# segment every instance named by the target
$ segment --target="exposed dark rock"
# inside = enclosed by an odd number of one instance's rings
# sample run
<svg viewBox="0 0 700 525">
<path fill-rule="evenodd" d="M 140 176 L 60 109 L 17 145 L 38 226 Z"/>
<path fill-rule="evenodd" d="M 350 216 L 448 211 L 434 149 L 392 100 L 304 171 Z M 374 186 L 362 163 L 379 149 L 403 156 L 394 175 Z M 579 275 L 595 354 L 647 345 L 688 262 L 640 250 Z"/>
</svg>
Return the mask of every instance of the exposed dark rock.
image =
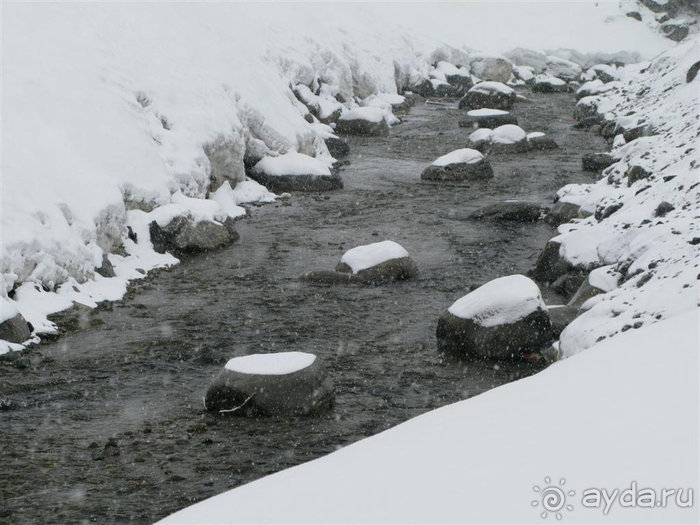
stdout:
<svg viewBox="0 0 700 525">
<path fill-rule="evenodd" d="M 327 410 L 332 406 L 334 398 L 333 386 L 318 358 L 317 359 L 309 366 L 292 373 L 279 375 L 247 374 L 224 369 L 207 390 L 205 401 L 205 406 L 208 411 L 227 411 L 231 414 L 241 416 L 264 416 L 271 415 L 288 416 L 313 415 Z"/>
<path fill-rule="evenodd" d="M 109 260 L 107 254 L 103 254 L 102 259 L 101 266 L 95 269 L 95 272 L 102 276 L 107 278 L 114 277 L 115 274 L 113 266 Z"/>
<path fill-rule="evenodd" d="M 553 337 L 558 338 L 561 333 L 578 315 L 578 309 L 567 305 L 556 307 L 552 307 L 548 308 L 548 313 L 550 318 L 552 329 Z"/>
<path fill-rule="evenodd" d="M 700 72 L 700 61 L 694 63 L 689 69 L 686 75 L 686 82 L 689 83 L 693 81 L 696 77 L 698 73 L 699 70 Z"/>
<path fill-rule="evenodd" d="M 532 86 L 532 91 L 536 93 L 564 93 L 569 91 L 569 87 L 566 83 L 560 84 L 549 80 L 543 79 L 538 79 Z"/>
<path fill-rule="evenodd" d="M 647 179 L 650 175 L 650 173 L 640 166 L 636 165 L 632 165 L 626 172 L 625 175 L 627 178 L 628 186 L 632 185 L 639 180 L 643 180 Z"/>
<path fill-rule="evenodd" d="M 162 254 L 168 251 L 176 253 L 198 253 L 220 248 L 236 241 L 239 237 L 235 229 L 234 220 L 229 218 L 223 223 L 205 220 L 196 222 L 189 216 L 176 216 L 165 226 L 161 228 L 155 220 L 149 224 L 149 231 L 154 250 Z"/>
<path fill-rule="evenodd" d="M 577 129 L 587 129 L 593 127 L 593 126 L 602 124 L 604 121 L 604 117 L 601 115 L 595 114 L 597 115 L 582 118 L 575 123 L 573 127 Z"/>
<path fill-rule="evenodd" d="M 661 25 L 660 28 L 663 34 L 668 38 L 676 42 L 679 42 L 685 39 L 688 35 L 690 30 L 688 25 L 683 23 L 681 24 L 668 22 Z"/>
<path fill-rule="evenodd" d="M 647 126 L 644 124 L 642 124 L 629 129 L 628 129 L 623 132 L 623 136 L 626 142 L 630 142 L 646 135 L 647 135 Z"/>
<path fill-rule="evenodd" d="M 350 148 L 347 142 L 339 138 L 331 137 L 324 140 L 330 154 L 335 158 L 338 159 L 346 157 L 350 153 Z"/>
<path fill-rule="evenodd" d="M 520 201 L 506 201 L 485 206 L 473 212 L 470 216 L 471 219 L 480 220 L 502 221 L 523 222 L 534 222 L 540 219 L 545 211 L 539 204 Z"/>
<path fill-rule="evenodd" d="M 421 175 L 421 179 L 432 181 L 461 181 L 485 179 L 493 177 L 493 169 L 488 161 L 484 158 L 474 163 L 455 163 L 442 166 L 431 165 L 424 169 Z"/>
<path fill-rule="evenodd" d="M 439 351 L 486 358 L 505 359 L 516 358 L 528 353 L 537 352 L 552 341 L 552 330 L 549 315 L 545 310 L 538 309 L 525 317 L 512 323 L 486 327 L 479 325 L 473 320 L 460 318 L 447 311 L 439 318 L 436 333 Z"/>
<path fill-rule="evenodd" d="M 527 141 L 531 149 L 538 151 L 557 149 L 559 148 L 558 144 L 550 137 L 546 135 L 542 135 L 540 136 L 528 137 Z"/>
<path fill-rule="evenodd" d="M 606 206 L 598 206 L 596 210 L 595 215 L 596 220 L 601 221 L 609 217 L 623 207 L 624 203 L 620 202 L 614 204 Z"/>
<path fill-rule="evenodd" d="M 667 214 L 675 209 L 675 207 L 670 203 L 666 201 L 662 201 L 657 207 L 655 211 L 655 217 L 663 217 Z"/>
<path fill-rule="evenodd" d="M 336 124 L 335 133 L 342 135 L 352 135 L 361 136 L 384 137 L 389 135 L 389 127 L 386 121 L 383 119 L 377 122 L 361 119 L 345 119 L 341 118 Z"/>
<path fill-rule="evenodd" d="M 579 218 L 580 206 L 573 203 L 558 200 L 549 211 L 545 218 L 545 221 L 552 226 L 557 226 L 568 222 L 575 218 Z"/>
<path fill-rule="evenodd" d="M 459 126 L 466 128 L 488 128 L 492 129 L 503 125 L 510 124 L 518 125 L 517 118 L 510 113 L 505 113 L 503 114 L 499 114 L 476 116 L 468 115 L 459 121 Z"/>
<path fill-rule="evenodd" d="M 446 75 L 446 79 L 448 83 L 454 86 L 461 87 L 464 92 L 471 88 L 474 84 L 470 76 L 464 75 Z"/>
<path fill-rule="evenodd" d="M 21 314 L 17 313 L 14 317 L 7 319 L 0 324 L 0 340 L 4 340 L 13 343 L 22 343 L 28 340 L 31 336 L 31 330 L 29 324 Z"/>
<path fill-rule="evenodd" d="M 491 142 L 486 144 L 486 149 L 489 154 L 493 154 L 504 153 L 508 154 L 513 153 L 524 153 L 533 149 L 532 144 L 525 137 L 525 139 L 512 143 Z"/>
<path fill-rule="evenodd" d="M 572 297 L 586 279 L 587 273 L 582 271 L 574 270 L 566 273 L 557 278 L 550 286 L 552 289 L 561 295 L 568 298 Z"/>
<path fill-rule="evenodd" d="M 350 273 L 343 273 L 335 271 L 311 271 L 301 276 L 301 281 L 322 284 L 337 284 L 360 283 L 359 279 L 354 275 Z"/>
<path fill-rule="evenodd" d="M 546 283 L 552 283 L 561 276 L 576 269 L 570 263 L 564 260 L 560 253 L 560 243 L 550 240 L 545 247 L 539 256 L 536 262 L 535 268 L 530 272 L 533 279 L 539 282 Z"/>
<path fill-rule="evenodd" d="M 271 191 L 278 193 L 294 191 L 308 192 L 327 191 L 331 191 L 343 188 L 343 183 L 339 173 L 332 173 L 328 175 L 269 175 L 257 170 L 251 170 L 249 173 L 250 178 L 263 185 Z"/>
<path fill-rule="evenodd" d="M 568 306 L 579 310 L 584 303 L 594 296 L 605 293 L 605 291 L 590 284 L 588 277 L 588 275 L 582 282 L 569 301 Z"/>
<path fill-rule="evenodd" d="M 626 13 L 626 16 L 634 19 L 640 21 L 642 20 L 641 14 L 639 12 L 635 11 L 631 11 Z"/>
<path fill-rule="evenodd" d="M 603 170 L 617 161 L 613 156 L 607 153 L 589 153 L 582 156 L 582 166 L 584 170 L 589 171 L 598 172 Z"/>
</svg>

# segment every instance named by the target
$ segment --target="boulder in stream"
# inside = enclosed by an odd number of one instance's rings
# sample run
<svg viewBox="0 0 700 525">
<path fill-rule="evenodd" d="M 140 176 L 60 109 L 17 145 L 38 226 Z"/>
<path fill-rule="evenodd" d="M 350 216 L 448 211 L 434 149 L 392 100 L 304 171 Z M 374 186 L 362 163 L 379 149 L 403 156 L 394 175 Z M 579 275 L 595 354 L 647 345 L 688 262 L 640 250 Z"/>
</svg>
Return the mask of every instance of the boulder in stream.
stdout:
<svg viewBox="0 0 700 525">
<path fill-rule="evenodd" d="M 336 267 L 336 272 L 346 275 L 353 275 L 352 279 L 364 283 L 371 284 L 413 278 L 418 274 L 418 268 L 405 249 L 394 241 L 386 240 L 379 242 L 355 247 L 345 253 Z"/>
<path fill-rule="evenodd" d="M 223 222 L 208 220 L 195 220 L 190 214 L 173 217 L 167 224 L 162 225 L 155 221 L 149 224 L 150 237 L 154 250 L 159 253 L 172 252 L 177 254 L 184 253 L 197 253 L 217 249 L 235 242 L 239 237 L 234 225 L 235 221 L 229 217 Z"/>
<path fill-rule="evenodd" d="M 281 352 L 283 353 L 257 354 L 234 358 L 228 361 L 223 370 L 208 388 L 205 399 L 205 406 L 208 411 L 244 416 L 302 416 L 316 414 L 327 410 L 332 406 L 334 398 L 333 385 L 317 357 L 313 354 L 302 352 Z"/>
<path fill-rule="evenodd" d="M 425 180 L 442 182 L 447 181 L 457 182 L 461 181 L 485 179 L 493 177 L 493 171 L 491 166 L 483 154 L 476 150 L 468 148 L 465 148 L 453 151 L 435 160 L 431 165 L 424 169 L 421 175 L 421 179 Z"/>
<path fill-rule="evenodd" d="M 4 340 L 13 343 L 21 344 L 31 338 L 31 329 L 29 324 L 26 320 L 20 313 L 15 311 L 15 315 L 0 322 L 0 340 Z"/>
<path fill-rule="evenodd" d="M 274 192 L 305 191 L 329 191 L 343 188 L 342 180 L 338 174 L 332 172 L 326 161 L 292 151 L 275 157 L 268 156 L 260 160 L 249 172 L 250 177 Z"/>
<path fill-rule="evenodd" d="M 439 319 L 436 332 L 438 347 L 441 351 L 485 358 L 508 359 L 521 357 L 525 354 L 539 351 L 551 342 L 552 338 L 551 322 L 537 285 L 527 277 L 520 275 L 512 275 L 492 280 L 456 301 Z"/>
<path fill-rule="evenodd" d="M 532 86 L 532 91 L 536 93 L 563 93 L 568 92 L 569 88 L 565 81 L 552 75 L 537 75 Z"/>
<path fill-rule="evenodd" d="M 476 109 L 487 108 L 505 110 L 510 110 L 513 106 L 517 98 L 515 90 L 500 82 L 487 81 L 478 83 L 472 87 L 460 101 L 458 105 L 460 109 Z"/>
</svg>

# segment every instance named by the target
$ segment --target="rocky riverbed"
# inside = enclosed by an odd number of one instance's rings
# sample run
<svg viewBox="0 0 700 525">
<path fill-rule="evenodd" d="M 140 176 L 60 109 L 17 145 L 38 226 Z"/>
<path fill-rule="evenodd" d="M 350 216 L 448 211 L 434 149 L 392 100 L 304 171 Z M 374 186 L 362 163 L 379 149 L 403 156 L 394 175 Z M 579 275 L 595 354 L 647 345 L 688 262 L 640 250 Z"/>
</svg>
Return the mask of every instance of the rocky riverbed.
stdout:
<svg viewBox="0 0 700 525">
<path fill-rule="evenodd" d="M 180 265 L 135 284 L 123 301 L 61 316 L 66 334 L 23 353 L 18 360 L 0 362 L 0 460 L 13 474 L 0 482 L 0 522 L 19 523 L 125 522 L 148 523 L 203 498 L 325 454 L 419 414 L 536 372 L 539 367 L 525 363 L 453 360 L 437 352 L 435 328 L 440 312 L 473 287 L 499 276 L 529 271 L 554 229 L 542 221 L 531 223 L 476 221 L 468 217 L 479 207 L 514 197 L 549 207 L 555 190 L 568 183 L 592 180 L 595 175 L 581 171 L 581 154 L 605 149 L 603 139 L 591 133 L 572 129 L 573 94 L 522 91 L 531 102 L 518 102 L 513 111 L 524 130 L 544 132 L 557 141 L 561 149 L 490 155 L 493 179 L 459 184 L 421 182 L 420 172 L 437 157 L 465 146 L 469 132 L 457 124 L 464 114 L 455 101 L 430 101 L 416 105 L 388 137 L 351 138 L 349 162 L 341 171 L 345 189 L 321 194 L 296 194 L 275 204 L 252 208 L 247 218 L 236 223 L 241 241 L 220 251 L 183 260 Z M 208 384 L 230 357 L 253 353 L 292 350 L 312 352 L 325 362 L 336 385 L 336 406 L 325 416 L 297 419 L 216 417 L 204 411 L 203 398 Z M 416 279 L 382 286 L 324 285 L 301 282 L 298 277 L 310 270 L 333 268 L 347 248 L 386 239 L 393 239 L 408 250 L 421 272 Z M 549 305 L 561 300 L 543 290 Z"/>
</svg>

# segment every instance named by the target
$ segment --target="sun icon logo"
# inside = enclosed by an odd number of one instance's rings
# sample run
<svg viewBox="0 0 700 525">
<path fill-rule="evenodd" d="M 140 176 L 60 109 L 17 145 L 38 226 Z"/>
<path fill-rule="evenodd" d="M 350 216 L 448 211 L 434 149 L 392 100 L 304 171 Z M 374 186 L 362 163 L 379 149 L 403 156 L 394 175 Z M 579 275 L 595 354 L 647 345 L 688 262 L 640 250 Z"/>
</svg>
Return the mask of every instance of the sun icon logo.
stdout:
<svg viewBox="0 0 700 525">
<path fill-rule="evenodd" d="M 541 519 L 546 519 L 550 513 L 554 514 L 557 520 L 562 520 L 562 510 L 573 511 L 573 505 L 566 503 L 567 496 L 575 496 L 575 490 L 565 491 L 564 485 L 566 484 L 566 480 L 562 477 L 559 481 L 559 485 L 553 484 L 550 477 L 544 477 L 545 486 L 543 488 L 538 485 L 533 486 L 533 491 L 539 494 L 539 499 L 531 501 L 531 506 L 536 507 L 541 504 L 544 510 L 540 513 Z"/>
</svg>

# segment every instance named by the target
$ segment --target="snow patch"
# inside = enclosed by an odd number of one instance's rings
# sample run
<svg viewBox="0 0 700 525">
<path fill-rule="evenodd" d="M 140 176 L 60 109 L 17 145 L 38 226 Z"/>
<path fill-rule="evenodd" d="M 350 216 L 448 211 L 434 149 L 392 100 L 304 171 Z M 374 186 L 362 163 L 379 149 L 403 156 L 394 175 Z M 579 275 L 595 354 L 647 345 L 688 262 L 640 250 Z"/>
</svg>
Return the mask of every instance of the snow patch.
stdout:
<svg viewBox="0 0 700 525">
<path fill-rule="evenodd" d="M 308 353 L 295 351 L 293 352 L 286 352 L 263 354 L 255 354 L 233 358 L 226 363 L 225 369 L 243 374 L 258 375 L 285 375 L 294 373 L 304 369 L 312 365 L 316 359 L 316 355 Z"/>
<path fill-rule="evenodd" d="M 355 275 L 362 270 L 373 267 L 389 260 L 403 258 L 409 256 L 408 252 L 400 245 L 393 241 L 387 240 L 384 241 L 356 247 L 349 250 L 342 256 L 341 261 L 349 266 Z"/>
</svg>

